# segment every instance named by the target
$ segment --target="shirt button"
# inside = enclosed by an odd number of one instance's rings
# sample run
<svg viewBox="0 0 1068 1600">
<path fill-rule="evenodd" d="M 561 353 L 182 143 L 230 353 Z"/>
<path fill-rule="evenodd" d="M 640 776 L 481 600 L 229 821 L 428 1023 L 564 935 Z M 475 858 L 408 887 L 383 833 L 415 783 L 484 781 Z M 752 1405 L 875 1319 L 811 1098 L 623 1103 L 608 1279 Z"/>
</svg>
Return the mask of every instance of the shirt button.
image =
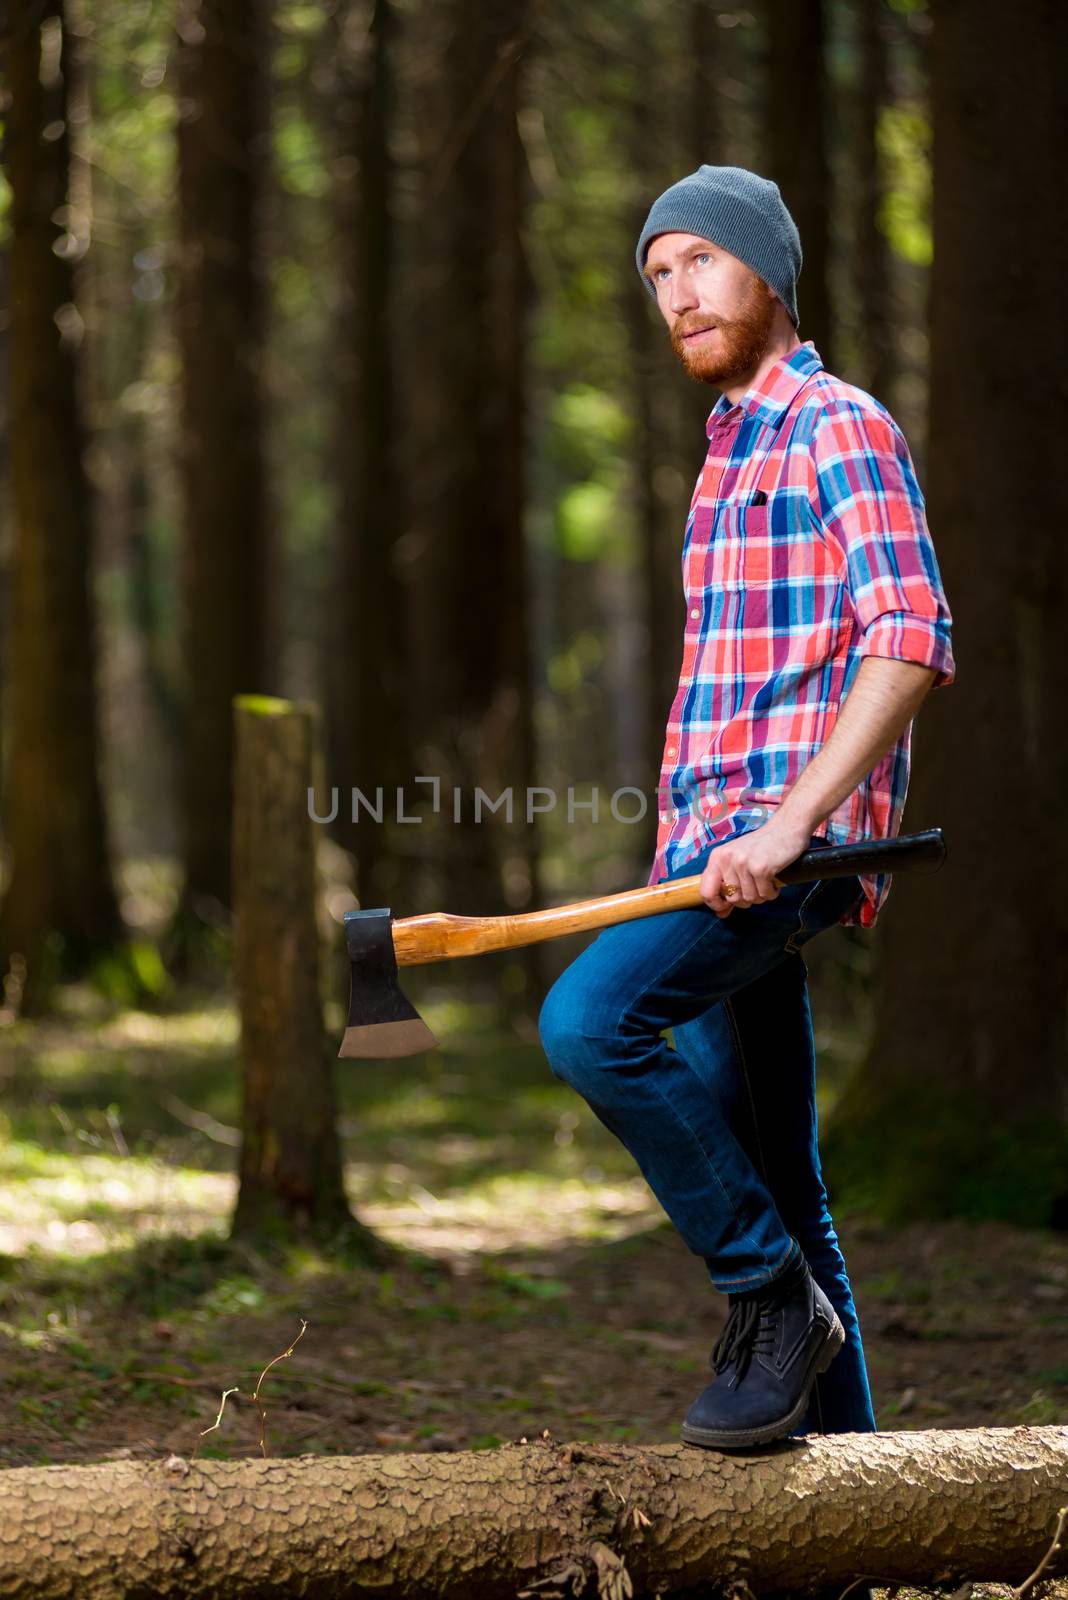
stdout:
<svg viewBox="0 0 1068 1600">
<path fill-rule="evenodd" d="M 699 609 L 692 609 L 690 613 L 691 618 L 696 620 L 700 617 L 700 613 Z"/>
<path fill-rule="evenodd" d="M 667 818 L 667 813 L 660 813 L 659 818 L 660 822 L 666 822 Z"/>
<path fill-rule="evenodd" d="M 673 746 L 669 746 L 667 749 L 667 755 L 674 756 L 677 752 L 677 747 Z"/>
</svg>

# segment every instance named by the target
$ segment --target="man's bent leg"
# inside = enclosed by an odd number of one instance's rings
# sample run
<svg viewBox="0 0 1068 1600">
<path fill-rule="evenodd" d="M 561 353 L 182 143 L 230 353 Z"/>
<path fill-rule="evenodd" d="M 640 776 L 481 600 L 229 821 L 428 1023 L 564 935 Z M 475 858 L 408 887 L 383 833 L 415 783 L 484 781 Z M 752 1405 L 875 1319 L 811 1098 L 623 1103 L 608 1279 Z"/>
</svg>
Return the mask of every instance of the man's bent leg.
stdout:
<svg viewBox="0 0 1068 1600">
<path fill-rule="evenodd" d="M 786 886 L 773 902 L 742 908 L 721 920 L 706 906 L 662 914 L 606 928 L 559 977 L 543 1004 L 539 1027 L 553 1073 L 576 1088 L 602 1121 L 631 1152 L 650 1186 L 690 1249 L 710 1262 L 714 1284 L 725 1292 L 752 1290 L 772 1282 L 802 1259 L 799 1246 L 783 1223 L 766 1184 L 714 1096 L 683 1054 L 671 1048 L 661 1034 L 699 1017 L 722 998 L 754 981 L 781 960 L 814 888 L 811 884 Z M 708 851 L 687 865 L 686 875 L 700 873 Z"/>
<path fill-rule="evenodd" d="M 875 1431 L 875 1423 L 857 1314 L 845 1264 L 829 1209 L 819 1159 L 815 1080 L 816 1059 L 804 958 L 794 953 L 718 1005 L 674 1031 L 675 1045 L 721 1103 L 752 1163 L 765 1182 L 784 1227 L 799 1242 L 815 1279 L 836 1310 L 847 1336 L 844 1349 L 817 1380 L 798 1432 Z M 828 885 L 828 917 L 835 909 L 835 896 Z"/>
</svg>

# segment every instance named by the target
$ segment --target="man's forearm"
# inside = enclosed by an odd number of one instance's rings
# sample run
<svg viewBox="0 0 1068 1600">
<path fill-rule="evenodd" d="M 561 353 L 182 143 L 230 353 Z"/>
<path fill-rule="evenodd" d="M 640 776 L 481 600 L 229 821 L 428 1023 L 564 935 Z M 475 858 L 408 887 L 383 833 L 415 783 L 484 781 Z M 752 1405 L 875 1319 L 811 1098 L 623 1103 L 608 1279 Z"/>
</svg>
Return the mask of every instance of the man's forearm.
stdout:
<svg viewBox="0 0 1068 1600">
<path fill-rule="evenodd" d="M 797 823 L 809 835 L 851 793 L 895 743 L 929 691 L 937 673 L 920 663 L 870 655 L 862 660 L 852 685 L 843 702 L 830 736 L 780 802 L 775 814 L 784 822 Z"/>
</svg>

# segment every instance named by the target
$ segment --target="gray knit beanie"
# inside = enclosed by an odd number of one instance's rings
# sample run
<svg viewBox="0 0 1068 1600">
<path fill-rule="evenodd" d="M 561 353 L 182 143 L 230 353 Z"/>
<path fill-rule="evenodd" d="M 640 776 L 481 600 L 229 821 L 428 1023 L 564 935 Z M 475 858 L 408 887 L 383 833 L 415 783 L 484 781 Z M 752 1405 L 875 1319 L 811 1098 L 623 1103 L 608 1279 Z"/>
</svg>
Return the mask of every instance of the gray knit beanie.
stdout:
<svg viewBox="0 0 1068 1600">
<path fill-rule="evenodd" d="M 656 299 L 655 285 L 644 275 L 646 247 L 654 235 L 676 231 L 694 233 L 730 252 L 760 275 L 778 295 L 796 328 L 798 321 L 795 280 L 801 269 L 802 255 L 798 231 L 775 183 L 739 167 L 703 165 L 667 189 L 653 204 L 643 228 L 636 251 L 637 268 L 650 294 Z"/>
</svg>

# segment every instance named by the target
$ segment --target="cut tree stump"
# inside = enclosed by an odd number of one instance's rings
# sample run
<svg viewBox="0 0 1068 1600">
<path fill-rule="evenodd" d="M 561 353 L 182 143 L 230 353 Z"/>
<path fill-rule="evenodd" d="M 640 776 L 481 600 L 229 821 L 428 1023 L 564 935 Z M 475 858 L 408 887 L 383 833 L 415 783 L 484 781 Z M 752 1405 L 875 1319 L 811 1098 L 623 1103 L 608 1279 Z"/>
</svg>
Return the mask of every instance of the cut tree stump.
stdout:
<svg viewBox="0 0 1068 1600">
<path fill-rule="evenodd" d="M 316 719 L 313 707 L 260 696 L 240 696 L 234 702 L 233 902 L 235 917 L 235 986 L 241 1025 L 242 1096 L 238 1194 L 232 1228 L 234 1235 L 302 1229 L 356 1231 L 344 1192 L 333 1079 L 322 1022 L 315 898 L 314 830 L 307 803 L 314 773 Z"/>
<path fill-rule="evenodd" d="M 711 1586 L 745 1595 L 845 1585 L 862 1573 L 883 1581 L 955 1582 L 967 1579 L 1021 1583 L 1050 1549 L 1061 1506 L 1068 1503 L 1068 1427 L 813 1436 L 758 1453 L 728 1455 L 675 1443 L 644 1447 L 537 1440 L 480 1452 L 221 1461 L 120 1462 L 93 1466 L 55 1466 L 0 1471 L 0 1597 L 34 1596 L 36 1600 L 116 1600 L 120 1597 L 313 1597 L 317 1600 L 391 1594 L 415 1600 L 494 1600 L 586 1594 L 608 1600 L 657 1594 L 698 1595 Z M 1060 1550 L 1042 1576 L 1068 1571 Z"/>
</svg>

